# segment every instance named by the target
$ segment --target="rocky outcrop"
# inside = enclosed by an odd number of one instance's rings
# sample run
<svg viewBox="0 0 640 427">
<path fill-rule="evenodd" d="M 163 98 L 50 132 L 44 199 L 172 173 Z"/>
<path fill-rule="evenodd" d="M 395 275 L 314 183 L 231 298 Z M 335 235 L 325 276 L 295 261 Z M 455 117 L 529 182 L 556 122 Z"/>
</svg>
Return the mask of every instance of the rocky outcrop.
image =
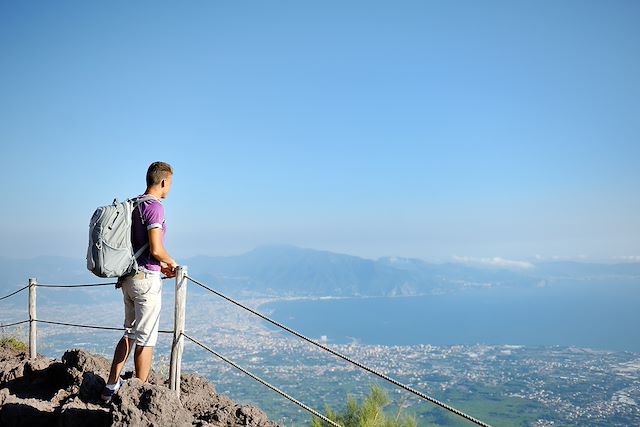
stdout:
<svg viewBox="0 0 640 427">
<path fill-rule="evenodd" d="M 99 397 L 108 375 L 110 362 L 105 358 L 77 349 L 66 351 L 60 362 L 40 356 L 30 361 L 27 355 L 4 345 L 0 350 L 0 426 L 25 426 L 94 427 L 115 425 L 142 426 L 240 426 L 274 427 L 278 424 L 269 421 L 264 413 L 255 407 L 237 404 L 227 397 L 217 394 L 213 385 L 203 378 L 192 374 L 186 374 L 181 377 L 181 395 L 179 399 L 153 372 L 148 383 L 143 383 L 127 373 L 125 382 L 110 404 L 103 404 Z"/>
</svg>

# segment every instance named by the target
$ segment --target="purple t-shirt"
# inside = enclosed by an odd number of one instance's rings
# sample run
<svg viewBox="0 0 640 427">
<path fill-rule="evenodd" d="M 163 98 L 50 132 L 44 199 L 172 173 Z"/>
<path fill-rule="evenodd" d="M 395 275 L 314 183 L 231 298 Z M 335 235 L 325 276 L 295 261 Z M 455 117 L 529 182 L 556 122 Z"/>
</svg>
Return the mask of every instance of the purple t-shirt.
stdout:
<svg viewBox="0 0 640 427">
<path fill-rule="evenodd" d="M 155 228 L 162 228 L 162 239 L 164 244 L 164 238 L 166 231 L 166 227 L 164 215 L 164 208 L 158 199 L 144 202 L 134 209 L 132 215 L 132 242 L 134 253 L 140 249 L 145 244 L 149 242 L 148 235 L 148 230 Z M 140 269 L 155 272 L 161 272 L 161 267 L 160 262 L 150 255 L 150 248 L 147 248 L 138 259 L 138 265 Z"/>
</svg>

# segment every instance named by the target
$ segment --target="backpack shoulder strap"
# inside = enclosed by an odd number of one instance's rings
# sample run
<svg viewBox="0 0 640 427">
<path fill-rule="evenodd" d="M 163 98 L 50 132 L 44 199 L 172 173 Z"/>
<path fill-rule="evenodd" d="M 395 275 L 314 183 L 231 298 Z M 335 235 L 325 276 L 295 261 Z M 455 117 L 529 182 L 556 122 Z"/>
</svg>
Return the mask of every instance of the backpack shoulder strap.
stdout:
<svg viewBox="0 0 640 427">
<path fill-rule="evenodd" d="M 155 200 L 159 200 L 153 196 L 149 195 L 143 195 L 129 200 L 133 203 L 133 208 L 137 207 L 141 204 L 145 202 Z"/>
<path fill-rule="evenodd" d="M 136 208 L 137 208 L 143 203 L 149 201 L 156 200 L 159 200 L 154 197 L 149 195 L 145 195 L 137 197 L 128 200 L 132 203 L 132 211 Z M 142 224 L 144 224 L 144 219 L 142 215 L 142 211 L 138 208 L 140 219 Z"/>
<path fill-rule="evenodd" d="M 135 252 L 134 257 L 137 260 L 142 254 L 149 246 L 149 243 L 147 242 L 139 249 Z"/>
<path fill-rule="evenodd" d="M 133 205 L 132 210 L 140 206 L 144 202 L 152 200 L 156 200 L 156 198 L 152 196 L 146 195 L 130 199 Z M 149 242 L 147 242 L 134 253 L 134 258 L 137 260 L 144 252 L 149 246 Z M 138 208 L 140 219 L 142 224 L 144 224 L 144 219 L 142 215 L 142 211 Z"/>
</svg>

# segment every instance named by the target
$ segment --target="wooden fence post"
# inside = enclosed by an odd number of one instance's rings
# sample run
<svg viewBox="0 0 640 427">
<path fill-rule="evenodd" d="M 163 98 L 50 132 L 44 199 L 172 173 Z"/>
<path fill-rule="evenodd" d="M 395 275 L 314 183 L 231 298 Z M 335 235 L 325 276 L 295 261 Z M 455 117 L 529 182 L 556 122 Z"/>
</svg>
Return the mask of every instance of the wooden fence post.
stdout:
<svg viewBox="0 0 640 427">
<path fill-rule="evenodd" d="M 36 294 L 37 280 L 34 278 L 29 278 L 29 347 L 29 355 L 30 359 L 35 359 L 37 355 L 37 332 L 36 299 Z"/>
<path fill-rule="evenodd" d="M 169 385 L 171 390 L 174 390 L 179 397 L 180 394 L 180 386 L 181 364 L 184 341 L 183 335 L 185 324 L 186 305 L 187 273 L 187 266 L 178 266 L 176 276 L 174 324 L 174 331 L 172 348 L 171 352 Z"/>
</svg>

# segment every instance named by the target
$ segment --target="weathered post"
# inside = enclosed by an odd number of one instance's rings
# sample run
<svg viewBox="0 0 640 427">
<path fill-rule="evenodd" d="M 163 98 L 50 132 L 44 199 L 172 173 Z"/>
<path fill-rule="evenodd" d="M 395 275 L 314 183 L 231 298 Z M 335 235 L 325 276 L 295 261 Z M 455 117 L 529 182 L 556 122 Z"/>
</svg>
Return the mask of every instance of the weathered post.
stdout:
<svg viewBox="0 0 640 427">
<path fill-rule="evenodd" d="M 185 324 L 186 310 L 187 268 L 186 266 L 178 266 L 176 274 L 175 302 L 174 321 L 174 331 L 172 348 L 171 352 L 170 369 L 170 376 L 169 381 L 170 385 L 170 389 L 175 391 L 178 396 L 180 395 L 180 386 L 181 364 L 184 340 L 183 335 Z"/>
<path fill-rule="evenodd" d="M 29 278 L 29 347 L 29 355 L 30 359 L 35 359 L 37 355 L 37 350 L 36 346 L 37 338 L 36 293 L 37 281 L 35 278 Z"/>
</svg>

